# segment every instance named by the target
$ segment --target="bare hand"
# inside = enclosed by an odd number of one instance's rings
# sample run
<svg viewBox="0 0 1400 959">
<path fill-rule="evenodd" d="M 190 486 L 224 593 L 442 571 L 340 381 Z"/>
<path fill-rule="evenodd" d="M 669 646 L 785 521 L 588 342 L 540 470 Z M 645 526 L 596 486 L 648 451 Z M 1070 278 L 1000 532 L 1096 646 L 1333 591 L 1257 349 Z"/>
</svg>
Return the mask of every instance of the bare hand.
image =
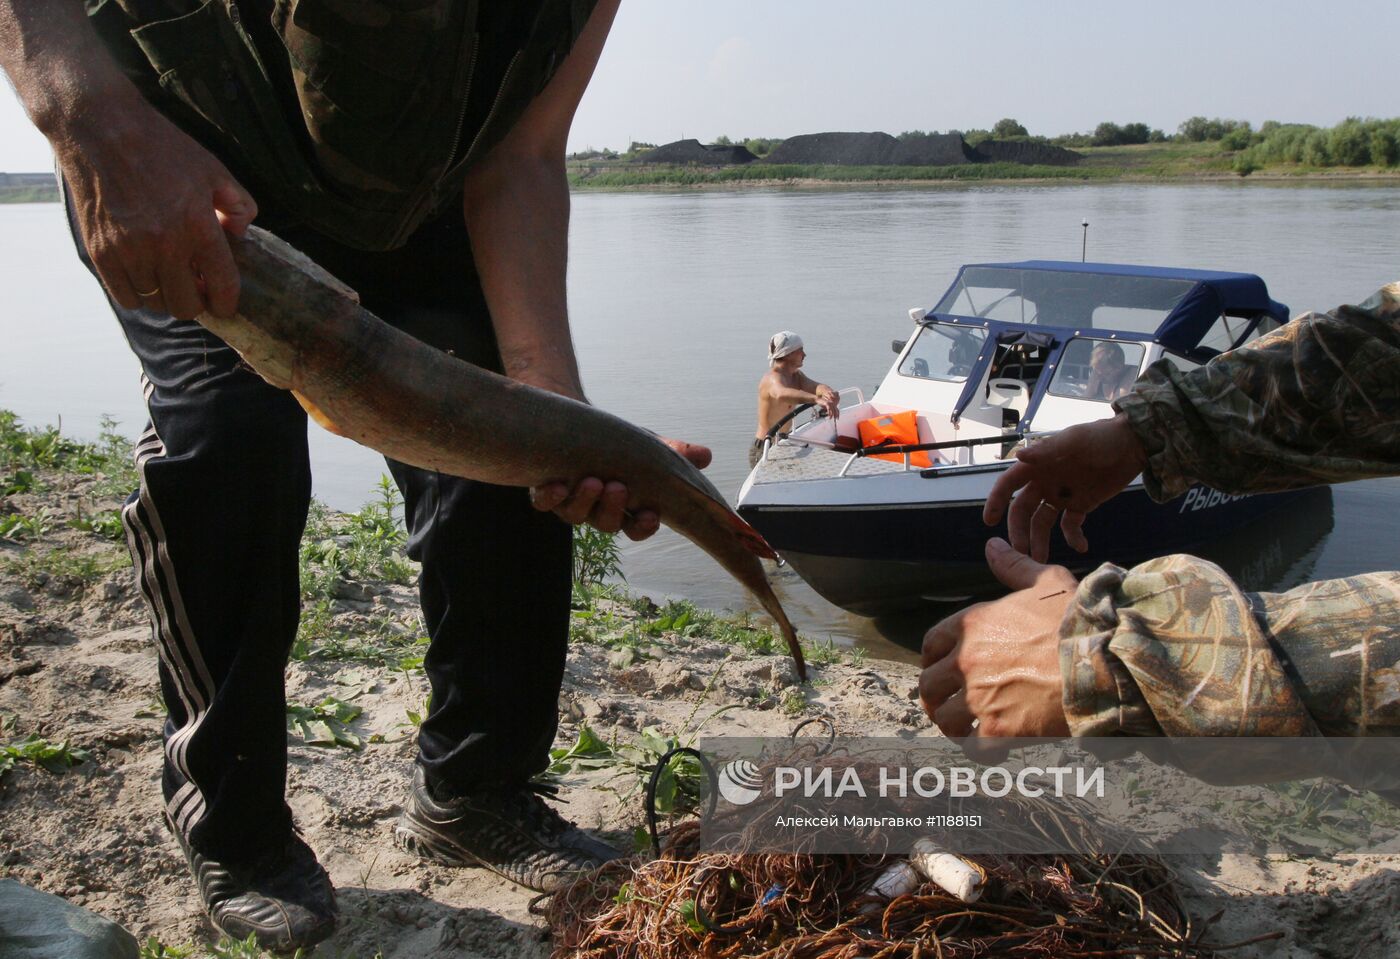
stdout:
<svg viewBox="0 0 1400 959">
<path fill-rule="evenodd" d="M 1008 529 L 1011 546 L 1042 564 L 1048 558 L 1050 533 L 1061 511 L 1060 527 L 1069 546 L 1082 553 L 1089 548 L 1082 529 L 1085 515 L 1122 490 L 1146 466 L 1146 455 L 1123 414 L 1118 414 L 1115 418 L 1077 425 L 1018 451 L 1017 462 L 1004 472 L 992 487 L 984 507 L 984 523 L 995 526 L 1001 519 L 1010 501 Z"/>
<path fill-rule="evenodd" d="M 611 533 L 621 532 L 634 541 L 644 540 L 656 532 L 660 524 L 660 516 L 653 510 L 645 509 L 630 513 L 626 510 L 629 494 L 628 486 L 618 480 L 604 481 L 596 477 L 585 477 L 571 489 L 565 482 L 551 482 L 531 489 L 531 502 L 537 510 L 553 512 L 566 522 L 575 525 L 586 523 L 604 532 Z M 699 469 L 707 468 L 712 458 L 710 448 L 677 440 L 662 438 L 665 443 Z"/>
<path fill-rule="evenodd" d="M 128 310 L 142 307 L 189 320 L 206 311 L 226 317 L 236 312 L 240 281 L 224 233 L 242 235 L 258 211 L 252 198 L 217 159 L 141 100 L 114 106 L 103 115 L 101 126 L 55 140 L 56 154 L 69 187 L 86 248 L 105 287 L 115 301 Z"/>
<path fill-rule="evenodd" d="M 1079 584 L 1064 567 L 1043 565 L 1012 549 L 1003 539 L 991 539 L 986 546 L 987 563 L 1000 582 L 1016 591 L 995 602 L 977 604 L 936 624 L 924 637 L 919 689 L 925 711 L 945 735 L 956 738 L 1057 737 L 1070 735 L 1062 704 L 1063 687 L 1059 656 L 1059 626 Z"/>
<path fill-rule="evenodd" d="M 815 393 L 817 405 L 829 416 L 833 419 L 839 418 L 839 394 L 829 387 L 821 386 Z"/>
</svg>

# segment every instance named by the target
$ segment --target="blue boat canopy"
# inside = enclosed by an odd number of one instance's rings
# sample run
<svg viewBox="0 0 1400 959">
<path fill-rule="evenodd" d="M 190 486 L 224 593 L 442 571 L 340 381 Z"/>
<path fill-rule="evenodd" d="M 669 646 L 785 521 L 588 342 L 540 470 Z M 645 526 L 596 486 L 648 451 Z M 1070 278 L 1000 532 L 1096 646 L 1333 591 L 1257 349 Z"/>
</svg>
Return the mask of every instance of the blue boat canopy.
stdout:
<svg viewBox="0 0 1400 959">
<path fill-rule="evenodd" d="M 1030 324 L 1069 330 L 1102 329 L 1158 342 L 1174 351 L 1190 357 L 1221 315 L 1258 320 L 1268 316 L 1280 324 L 1288 322 L 1288 307 L 1271 299 L 1263 281 L 1254 274 L 1115 264 L 1033 260 L 1018 262 L 965 265 L 939 304 L 929 313 L 980 319 L 994 323 Z"/>
</svg>

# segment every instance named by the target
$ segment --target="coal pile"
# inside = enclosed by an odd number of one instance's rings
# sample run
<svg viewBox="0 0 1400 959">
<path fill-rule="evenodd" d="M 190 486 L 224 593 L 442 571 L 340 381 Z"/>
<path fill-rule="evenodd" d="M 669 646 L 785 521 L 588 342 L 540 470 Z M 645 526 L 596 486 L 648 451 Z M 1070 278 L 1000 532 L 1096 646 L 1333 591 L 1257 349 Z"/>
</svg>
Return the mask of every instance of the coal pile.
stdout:
<svg viewBox="0 0 1400 959">
<path fill-rule="evenodd" d="M 1072 166 L 1082 159 L 1082 155 L 1070 150 L 1045 144 L 1021 141 L 1008 141 L 986 140 L 979 144 L 974 151 L 980 162 L 1007 162 L 1031 165 Z"/>
<path fill-rule="evenodd" d="M 711 158 L 709 162 L 731 164 L 742 164 L 755 161 L 758 157 L 743 145 L 720 146 L 710 145 L 705 148 Z"/>
<path fill-rule="evenodd" d="M 898 165 L 933 166 L 956 165 L 977 162 L 977 158 L 959 133 L 943 134 L 925 134 L 909 136 L 898 140 L 892 162 Z"/>
<path fill-rule="evenodd" d="M 987 140 L 975 147 L 970 147 L 959 133 L 909 135 L 899 139 L 884 132 L 827 132 L 794 136 L 781 142 L 762 162 L 774 164 L 862 166 L 945 166 L 992 162 L 1065 166 L 1075 165 L 1082 156 L 1073 151 L 1040 143 L 1011 140 Z M 705 145 L 694 139 L 685 139 L 654 148 L 634 158 L 637 163 L 714 166 L 749 163 L 759 159 L 743 145 L 725 146 Z"/>
<path fill-rule="evenodd" d="M 797 164 L 940 166 L 973 163 L 979 159 L 958 134 L 923 134 L 899 139 L 882 132 L 869 133 L 823 133 L 789 137 L 768 156 L 767 162 Z"/>
<path fill-rule="evenodd" d="M 777 164 L 832 165 L 892 165 L 899 141 L 885 133 L 861 133 L 829 132 L 795 136 L 785 140 L 767 156 L 766 162 Z"/>
<path fill-rule="evenodd" d="M 645 163 L 661 163 L 699 165 L 724 165 L 748 163 L 756 159 L 755 155 L 742 145 L 726 146 L 705 146 L 695 139 L 685 139 L 660 146 L 634 158 L 634 162 Z"/>
</svg>

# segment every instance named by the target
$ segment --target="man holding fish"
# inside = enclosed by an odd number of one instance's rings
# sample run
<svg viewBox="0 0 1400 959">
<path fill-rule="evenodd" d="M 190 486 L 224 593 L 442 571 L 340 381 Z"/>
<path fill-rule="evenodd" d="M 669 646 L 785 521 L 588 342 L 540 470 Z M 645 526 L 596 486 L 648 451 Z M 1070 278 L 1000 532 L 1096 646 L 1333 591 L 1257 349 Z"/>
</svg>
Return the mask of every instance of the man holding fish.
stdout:
<svg viewBox="0 0 1400 959">
<path fill-rule="evenodd" d="M 283 670 L 299 617 L 297 549 L 310 493 L 305 414 L 294 399 L 250 371 L 235 351 L 193 319 L 232 318 L 240 305 L 240 276 L 227 241 L 257 220 L 356 289 L 365 307 L 422 341 L 524 384 L 583 401 L 569 331 L 565 291 L 568 195 L 562 157 L 571 119 L 603 47 L 618 0 L 484 4 L 437 0 L 408 4 L 386 0 L 0 0 L 0 57 L 29 114 L 53 144 L 80 253 L 104 286 L 141 365 L 151 423 L 137 447 L 141 486 L 122 512 L 136 569 L 152 615 L 168 712 L 163 782 L 166 821 L 185 852 L 209 915 L 223 932 L 281 950 L 312 945 L 332 932 L 336 911 L 331 881 L 295 830 L 284 797 L 286 766 Z M 658 528 L 657 510 L 637 508 L 625 483 L 595 476 L 537 482 L 532 490 L 491 485 L 390 461 L 405 500 L 410 555 L 419 560 L 433 706 L 422 725 L 411 796 L 395 834 L 405 847 L 446 863 L 483 866 L 538 890 L 618 854 L 557 816 L 529 780 L 544 767 L 555 732 L 569 616 L 571 530 L 558 518 L 644 539 Z M 670 444 L 700 468 L 710 459 L 704 447 Z"/>
</svg>

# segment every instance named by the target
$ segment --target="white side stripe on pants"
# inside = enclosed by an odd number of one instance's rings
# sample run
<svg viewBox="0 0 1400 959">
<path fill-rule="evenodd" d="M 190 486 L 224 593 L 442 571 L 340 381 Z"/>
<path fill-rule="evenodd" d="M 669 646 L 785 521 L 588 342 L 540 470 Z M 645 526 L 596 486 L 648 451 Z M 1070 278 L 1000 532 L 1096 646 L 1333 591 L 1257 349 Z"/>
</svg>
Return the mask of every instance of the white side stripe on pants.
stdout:
<svg viewBox="0 0 1400 959">
<path fill-rule="evenodd" d="M 136 444 L 135 462 L 141 481 L 138 497 L 122 509 L 122 518 L 141 590 L 150 612 L 158 653 L 173 681 L 186 715 L 184 724 L 165 742 L 166 757 L 185 782 L 167 804 L 167 813 L 185 837 L 204 812 L 205 802 L 191 776 L 186 756 L 188 743 L 206 715 L 215 687 L 193 635 L 170 558 L 164 528 L 146 482 L 146 468 L 151 459 L 165 455 L 166 450 L 152 423 Z M 143 374 L 142 387 L 148 405 L 155 389 Z"/>
</svg>

